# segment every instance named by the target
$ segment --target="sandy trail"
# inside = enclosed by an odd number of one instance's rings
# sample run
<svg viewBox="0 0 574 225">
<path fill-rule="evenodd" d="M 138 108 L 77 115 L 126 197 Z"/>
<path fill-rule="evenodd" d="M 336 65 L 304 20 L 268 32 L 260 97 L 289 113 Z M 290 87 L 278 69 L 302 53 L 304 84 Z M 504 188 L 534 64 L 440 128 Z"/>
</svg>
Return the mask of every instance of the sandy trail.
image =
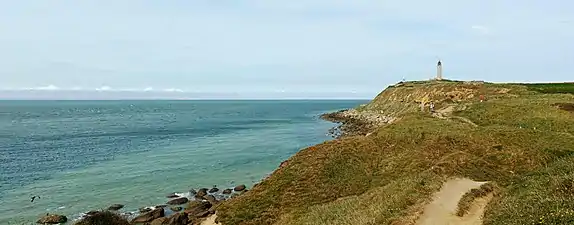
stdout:
<svg viewBox="0 0 574 225">
<path fill-rule="evenodd" d="M 478 127 L 478 125 L 473 122 L 469 119 L 464 117 L 458 116 L 453 116 L 452 114 L 455 108 L 453 107 L 455 106 L 447 106 L 447 107 L 440 109 L 433 113 L 431 115 L 437 118 L 444 119 L 452 118 L 460 120 L 462 122 L 464 122 L 476 127 Z"/>
<path fill-rule="evenodd" d="M 492 193 L 485 197 L 476 199 L 473 203 L 468 212 L 464 217 L 458 217 L 456 214 L 457 207 L 459 201 L 465 193 L 474 188 L 478 188 L 486 182 L 476 182 L 469 179 L 453 179 L 446 182 L 445 183 L 439 192 L 434 194 L 433 201 L 426 206 L 422 214 L 417 221 L 416 225 L 482 225 L 482 216 L 488 202 L 492 197 Z"/>
<path fill-rule="evenodd" d="M 202 222 L 201 225 L 217 225 L 217 223 L 215 223 L 215 220 L 217 216 L 215 215 L 217 214 L 214 214 L 212 215 Z"/>
</svg>

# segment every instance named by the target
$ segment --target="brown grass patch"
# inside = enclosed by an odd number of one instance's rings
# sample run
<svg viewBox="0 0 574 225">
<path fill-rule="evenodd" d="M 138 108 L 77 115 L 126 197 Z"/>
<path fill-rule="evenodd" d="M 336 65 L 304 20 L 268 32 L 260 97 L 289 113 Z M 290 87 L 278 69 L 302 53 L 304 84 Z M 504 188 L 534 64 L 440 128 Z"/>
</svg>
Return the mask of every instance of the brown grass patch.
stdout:
<svg viewBox="0 0 574 225">
<path fill-rule="evenodd" d="M 574 112 L 574 103 L 556 103 L 553 105 L 559 108 L 559 109 L 571 112 Z"/>
</svg>

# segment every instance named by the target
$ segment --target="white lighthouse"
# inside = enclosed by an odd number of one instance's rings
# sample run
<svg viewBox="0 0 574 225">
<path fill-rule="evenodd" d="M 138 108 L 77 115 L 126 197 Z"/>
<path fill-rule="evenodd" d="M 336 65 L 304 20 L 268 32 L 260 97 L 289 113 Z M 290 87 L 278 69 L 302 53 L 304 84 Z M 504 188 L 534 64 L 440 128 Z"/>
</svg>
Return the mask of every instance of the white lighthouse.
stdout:
<svg viewBox="0 0 574 225">
<path fill-rule="evenodd" d="M 442 62 L 439 60 L 437 64 L 437 71 L 436 78 L 434 79 L 438 80 L 442 80 L 443 79 L 442 72 Z"/>
</svg>

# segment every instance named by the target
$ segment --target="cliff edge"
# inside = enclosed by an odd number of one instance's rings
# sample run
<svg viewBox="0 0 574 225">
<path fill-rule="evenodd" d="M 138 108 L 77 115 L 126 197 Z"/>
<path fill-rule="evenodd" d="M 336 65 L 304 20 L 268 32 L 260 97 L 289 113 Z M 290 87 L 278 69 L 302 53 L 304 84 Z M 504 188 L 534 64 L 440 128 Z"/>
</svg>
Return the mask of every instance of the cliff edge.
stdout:
<svg viewBox="0 0 574 225">
<path fill-rule="evenodd" d="M 325 119 L 342 123 L 339 134 L 340 138 L 303 149 L 284 163 L 269 177 L 244 194 L 224 203 L 217 210 L 217 221 L 223 225 L 300 224 L 420 224 L 445 184 L 454 179 L 462 178 L 481 183 L 487 182 L 497 187 L 495 191 L 472 197 L 474 193 L 484 193 L 473 189 L 463 196 L 458 195 L 459 207 L 467 209 L 469 213 L 460 213 L 460 217 L 473 216 L 480 219 L 467 224 L 532 224 L 537 223 L 568 224 L 574 221 L 574 83 L 550 84 L 496 84 L 483 82 L 439 81 L 402 82 L 387 88 L 368 104 L 352 109 L 324 115 Z"/>
</svg>

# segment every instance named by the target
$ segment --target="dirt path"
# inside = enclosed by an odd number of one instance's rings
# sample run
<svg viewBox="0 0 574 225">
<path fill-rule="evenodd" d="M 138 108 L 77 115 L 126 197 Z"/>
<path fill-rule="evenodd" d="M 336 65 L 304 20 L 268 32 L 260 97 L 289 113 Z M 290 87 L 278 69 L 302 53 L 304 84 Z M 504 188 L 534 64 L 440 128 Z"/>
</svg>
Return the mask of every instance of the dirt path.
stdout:
<svg viewBox="0 0 574 225">
<path fill-rule="evenodd" d="M 215 213 L 214 215 L 212 215 L 202 222 L 201 225 L 217 225 L 217 223 L 215 223 L 215 220 L 217 216 L 216 215 Z"/>
<path fill-rule="evenodd" d="M 486 182 L 476 182 L 469 179 L 453 179 L 444 183 L 444 184 L 440 191 L 435 194 L 432 202 L 425 206 L 424 211 L 417 221 L 415 225 L 482 225 L 482 216 L 486 206 L 492 197 L 492 194 L 482 198 L 476 199 L 473 203 L 468 212 L 464 217 L 458 217 L 456 214 L 458 203 L 461 198 L 465 193 L 474 188 L 478 188 Z"/>
<path fill-rule="evenodd" d="M 432 116 L 438 118 L 443 119 L 447 119 L 451 118 L 452 119 L 456 119 L 462 122 L 467 123 L 473 126 L 477 127 L 479 126 L 467 118 L 458 116 L 453 116 L 452 114 L 455 108 L 453 107 L 455 106 L 447 106 L 447 107 L 440 109 L 433 113 L 432 112 Z"/>
</svg>

